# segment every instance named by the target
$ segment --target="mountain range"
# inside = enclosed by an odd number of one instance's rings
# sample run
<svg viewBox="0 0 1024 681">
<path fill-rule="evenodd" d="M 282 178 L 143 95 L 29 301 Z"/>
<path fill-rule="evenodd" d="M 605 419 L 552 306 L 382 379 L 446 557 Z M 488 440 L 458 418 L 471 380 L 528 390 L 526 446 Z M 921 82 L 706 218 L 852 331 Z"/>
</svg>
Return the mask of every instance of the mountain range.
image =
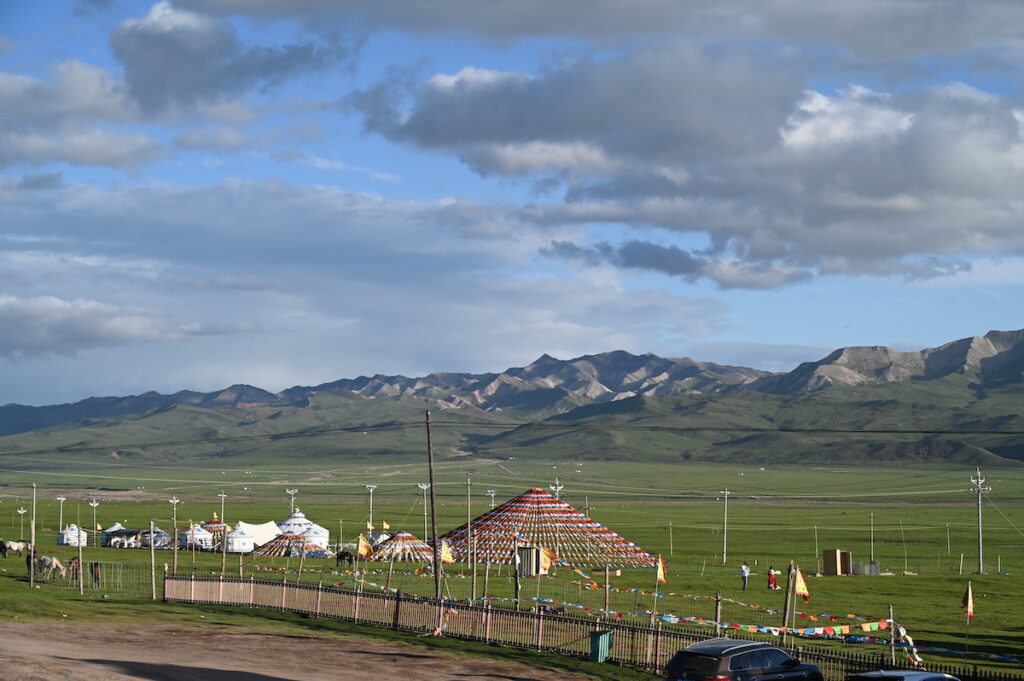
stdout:
<svg viewBox="0 0 1024 681">
<path fill-rule="evenodd" d="M 168 395 L 153 392 L 123 397 L 96 397 L 69 404 L 36 407 L 13 404 L 0 407 L 0 450 L 26 447 L 25 434 L 40 436 L 40 446 L 55 446 L 59 442 L 82 444 L 114 436 L 124 423 L 145 423 L 163 433 L 197 438 L 225 432 L 226 425 L 196 427 L 203 412 L 250 426 L 257 423 L 268 432 L 351 426 L 393 420 L 429 408 L 462 418 L 467 424 L 457 439 L 462 450 L 484 455 L 511 449 L 611 458 L 655 456 L 659 458 L 775 456 L 780 447 L 814 458 L 829 452 L 836 442 L 780 446 L 781 431 L 739 435 L 734 429 L 751 422 L 770 432 L 845 422 L 850 428 L 877 429 L 879 424 L 899 425 L 891 430 L 991 430 L 1010 434 L 972 437 L 892 437 L 846 444 L 852 458 L 864 458 L 1024 459 L 1024 440 L 1011 431 L 1021 430 L 1020 399 L 1024 391 L 1024 331 L 995 331 L 919 351 L 901 352 L 885 346 L 845 347 L 782 374 L 694 360 L 615 351 L 560 360 L 545 354 L 530 364 L 496 373 L 434 373 L 420 377 L 374 375 L 291 388 L 275 393 L 244 384 L 209 393 L 183 391 Z M 709 427 L 650 446 L 596 434 L 595 424 L 641 426 Z M 557 432 L 540 436 L 522 425 L 540 422 L 561 425 Z M 482 432 L 474 432 L 473 424 L 493 424 Z M 20 435 L 6 446 L 2 436 Z"/>
</svg>

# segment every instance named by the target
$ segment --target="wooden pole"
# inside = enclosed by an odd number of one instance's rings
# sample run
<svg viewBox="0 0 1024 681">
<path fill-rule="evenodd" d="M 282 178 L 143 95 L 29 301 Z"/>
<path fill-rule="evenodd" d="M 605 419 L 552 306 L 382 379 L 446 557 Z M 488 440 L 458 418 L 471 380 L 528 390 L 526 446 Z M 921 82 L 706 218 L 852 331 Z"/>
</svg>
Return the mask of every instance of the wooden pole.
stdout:
<svg viewBox="0 0 1024 681">
<path fill-rule="evenodd" d="M 425 422 L 427 451 L 428 475 L 431 509 L 431 528 L 433 556 L 433 564 L 435 591 L 435 598 L 437 606 L 436 623 L 437 631 L 441 631 L 443 624 L 443 612 L 440 552 L 441 548 L 437 525 L 436 498 L 436 488 L 433 457 L 430 411 L 428 409 L 425 414 Z"/>
<path fill-rule="evenodd" d="M 721 631 L 722 600 L 721 591 L 717 589 L 715 599 L 715 631 L 717 636 Z"/>
<path fill-rule="evenodd" d="M 609 614 L 609 605 L 610 585 L 609 581 L 610 567 L 607 563 L 605 567 L 604 601 L 604 607 L 605 615 L 608 616 Z"/>
<path fill-rule="evenodd" d="M 785 643 L 786 631 L 791 603 L 791 597 L 794 581 L 794 563 L 790 561 L 787 573 L 787 580 L 784 604 L 783 616 L 781 626 L 783 627 L 782 638 L 782 642 Z"/>
<path fill-rule="evenodd" d="M 79 570 L 79 589 L 80 595 L 84 595 L 84 573 L 85 567 L 83 558 L 82 535 L 80 516 L 80 503 L 77 507 L 77 525 L 79 534 L 77 540 Z"/>
<path fill-rule="evenodd" d="M 896 661 L 896 633 L 895 631 L 896 627 L 893 614 L 893 607 L 890 603 L 888 607 L 889 615 L 889 625 L 890 633 L 889 637 L 890 657 L 891 663 L 895 669 Z"/>
<path fill-rule="evenodd" d="M 33 483 L 32 512 L 30 527 L 30 548 L 29 552 L 30 560 L 30 567 L 29 571 L 30 581 L 30 586 L 34 586 L 35 582 L 36 535 L 36 483 Z"/>
<path fill-rule="evenodd" d="M 151 596 L 152 600 L 156 600 L 156 573 L 155 550 L 155 523 L 151 518 L 150 525 L 150 547 L 151 569 Z"/>
<path fill-rule="evenodd" d="M 390 586 L 392 577 L 394 561 L 395 561 L 395 555 L 393 551 L 389 564 L 389 567 L 385 587 L 385 592 L 388 593 L 390 592 Z"/>
</svg>

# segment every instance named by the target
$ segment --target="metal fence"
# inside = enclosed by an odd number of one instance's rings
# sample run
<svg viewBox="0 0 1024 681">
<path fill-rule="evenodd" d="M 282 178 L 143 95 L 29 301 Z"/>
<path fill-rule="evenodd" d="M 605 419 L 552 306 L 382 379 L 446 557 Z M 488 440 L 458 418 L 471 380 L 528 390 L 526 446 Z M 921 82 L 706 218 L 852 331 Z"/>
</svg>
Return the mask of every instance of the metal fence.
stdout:
<svg viewBox="0 0 1024 681">
<path fill-rule="evenodd" d="M 524 611 L 486 605 L 476 606 L 398 594 L 367 593 L 327 586 L 266 580 L 168 575 L 164 581 L 164 599 L 170 601 L 255 607 L 300 613 L 421 632 L 434 632 L 452 637 L 529 648 L 578 657 L 587 657 L 591 650 L 591 634 L 600 631 L 612 632 L 608 661 L 655 670 L 661 669 L 676 650 L 713 636 L 705 632 L 680 631 L 658 623 L 646 626 L 545 612 L 543 608 Z M 786 646 L 795 655 L 820 667 L 826 681 L 840 681 L 849 673 L 893 667 L 888 653 L 852 651 L 800 642 Z M 929 664 L 929 671 L 950 673 L 966 681 L 1024 681 L 1024 676 L 961 664 Z"/>
</svg>

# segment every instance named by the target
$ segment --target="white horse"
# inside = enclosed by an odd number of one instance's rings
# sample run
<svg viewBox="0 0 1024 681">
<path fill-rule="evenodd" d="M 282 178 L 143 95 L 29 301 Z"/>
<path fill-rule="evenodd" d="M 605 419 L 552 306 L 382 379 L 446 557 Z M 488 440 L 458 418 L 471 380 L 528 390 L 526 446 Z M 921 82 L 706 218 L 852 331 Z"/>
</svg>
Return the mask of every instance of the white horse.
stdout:
<svg viewBox="0 0 1024 681">
<path fill-rule="evenodd" d="M 31 542 L 27 541 L 3 541 L 4 549 L 2 552 L 5 557 L 11 552 L 17 552 L 18 556 L 22 556 L 24 552 L 30 551 L 32 547 Z"/>
<path fill-rule="evenodd" d="M 59 570 L 62 580 L 66 575 L 66 567 L 54 556 L 41 556 L 36 559 L 36 569 L 46 581 L 50 581 L 54 572 Z"/>
</svg>

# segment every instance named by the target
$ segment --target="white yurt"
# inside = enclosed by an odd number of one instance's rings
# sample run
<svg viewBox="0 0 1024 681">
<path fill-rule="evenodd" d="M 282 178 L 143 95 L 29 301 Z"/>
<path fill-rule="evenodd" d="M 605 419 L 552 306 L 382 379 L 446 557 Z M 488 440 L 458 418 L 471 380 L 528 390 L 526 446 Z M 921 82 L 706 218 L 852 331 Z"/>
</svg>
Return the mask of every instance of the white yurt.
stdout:
<svg viewBox="0 0 1024 681">
<path fill-rule="evenodd" d="M 237 553 L 246 554 L 252 552 L 255 547 L 255 542 L 254 537 L 236 524 L 236 528 L 232 531 L 227 533 L 226 538 L 226 551 L 230 553 Z"/>
<path fill-rule="evenodd" d="M 212 549 L 214 541 L 213 535 L 198 524 L 193 524 L 190 528 L 181 532 L 179 540 L 179 547 L 183 549 L 189 549 L 194 546 L 197 549 Z"/>
<path fill-rule="evenodd" d="M 254 524 L 240 521 L 235 524 L 235 530 L 242 530 L 252 537 L 256 546 L 261 546 L 271 541 L 281 533 L 277 523 L 270 521 L 260 524 Z"/>
<path fill-rule="evenodd" d="M 306 530 L 302 532 L 302 536 L 306 538 L 310 544 L 313 544 L 324 549 L 329 549 L 329 531 L 325 528 L 315 523 L 311 523 Z"/>
<path fill-rule="evenodd" d="M 116 522 L 112 525 L 102 530 L 102 546 L 108 546 L 111 533 L 112 533 L 127 529 L 120 522 Z"/>
<path fill-rule="evenodd" d="M 85 530 L 79 527 L 74 524 L 70 524 L 63 530 L 58 533 L 57 541 L 58 545 L 69 546 L 88 546 L 88 536 Z"/>
<path fill-rule="evenodd" d="M 292 535 L 300 535 L 315 523 L 306 518 L 299 508 L 295 508 L 294 511 L 285 520 L 278 524 L 279 529 L 281 534 Z"/>
</svg>

